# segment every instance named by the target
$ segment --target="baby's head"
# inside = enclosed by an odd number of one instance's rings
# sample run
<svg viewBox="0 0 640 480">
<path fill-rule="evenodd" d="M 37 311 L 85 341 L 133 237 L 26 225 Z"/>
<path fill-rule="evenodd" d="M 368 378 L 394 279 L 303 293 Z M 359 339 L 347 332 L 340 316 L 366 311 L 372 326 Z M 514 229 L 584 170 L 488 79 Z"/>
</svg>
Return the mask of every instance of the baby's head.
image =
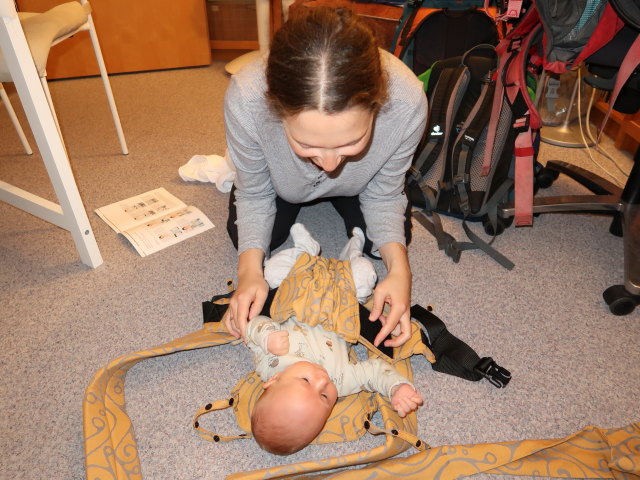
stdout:
<svg viewBox="0 0 640 480">
<path fill-rule="evenodd" d="M 324 367 L 307 361 L 301 361 L 293 364 L 270 378 L 264 385 L 263 393 L 258 399 L 252 413 L 251 426 L 253 435 L 258 444 L 266 451 L 280 455 L 287 455 L 297 452 L 309 444 L 322 430 L 337 400 L 337 390 Z"/>
</svg>

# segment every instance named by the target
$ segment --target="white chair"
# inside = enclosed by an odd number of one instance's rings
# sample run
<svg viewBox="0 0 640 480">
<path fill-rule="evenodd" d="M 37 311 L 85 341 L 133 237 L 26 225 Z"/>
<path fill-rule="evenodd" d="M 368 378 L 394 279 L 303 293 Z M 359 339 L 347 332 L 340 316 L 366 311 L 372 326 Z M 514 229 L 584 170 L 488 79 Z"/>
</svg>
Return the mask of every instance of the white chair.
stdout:
<svg viewBox="0 0 640 480">
<path fill-rule="evenodd" d="M 80 2 L 74 1 L 59 5 L 43 13 L 18 12 L 18 15 L 47 99 L 60 134 L 60 129 L 46 80 L 46 65 L 49 52 L 52 47 L 81 31 L 88 31 L 90 36 L 118 136 L 123 154 L 128 154 L 126 142 L 97 37 L 91 13 L 91 7 L 88 0 L 80 0 Z M 0 97 L 5 105 L 28 154 L 32 153 L 1 83 L 12 81 L 4 58 L 0 50 Z"/>
</svg>

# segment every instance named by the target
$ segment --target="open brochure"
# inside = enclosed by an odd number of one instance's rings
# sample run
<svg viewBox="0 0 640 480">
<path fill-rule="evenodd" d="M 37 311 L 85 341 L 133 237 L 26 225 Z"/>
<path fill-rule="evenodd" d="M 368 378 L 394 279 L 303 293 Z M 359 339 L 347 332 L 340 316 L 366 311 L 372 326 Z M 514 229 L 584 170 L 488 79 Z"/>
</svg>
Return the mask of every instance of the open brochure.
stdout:
<svg viewBox="0 0 640 480">
<path fill-rule="evenodd" d="M 160 188 L 96 209 L 96 213 L 114 230 L 127 238 L 138 252 L 143 257 L 194 236 L 213 227 L 213 223 L 198 209 L 192 206 L 188 206 L 163 188 Z"/>
</svg>

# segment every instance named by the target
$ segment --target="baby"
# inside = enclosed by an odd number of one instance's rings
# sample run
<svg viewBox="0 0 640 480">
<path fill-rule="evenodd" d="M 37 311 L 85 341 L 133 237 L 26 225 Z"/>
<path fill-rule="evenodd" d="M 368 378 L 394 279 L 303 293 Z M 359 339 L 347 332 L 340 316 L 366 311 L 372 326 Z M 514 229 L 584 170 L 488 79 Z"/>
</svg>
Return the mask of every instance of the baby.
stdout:
<svg viewBox="0 0 640 480">
<path fill-rule="evenodd" d="M 247 344 L 255 354 L 256 370 L 264 382 L 264 388 L 254 407 L 251 419 L 252 433 L 258 444 L 266 451 L 280 455 L 292 454 L 308 445 L 322 430 L 339 396 L 344 396 L 362 391 L 377 392 L 390 397 L 392 407 L 402 417 L 417 409 L 424 401 L 412 384 L 388 363 L 378 357 L 353 364 L 349 361 L 348 344 L 334 333 L 326 330 L 320 326 L 312 327 L 297 321 L 294 316 L 279 324 L 264 316 L 256 316 L 247 325 Z"/>
</svg>

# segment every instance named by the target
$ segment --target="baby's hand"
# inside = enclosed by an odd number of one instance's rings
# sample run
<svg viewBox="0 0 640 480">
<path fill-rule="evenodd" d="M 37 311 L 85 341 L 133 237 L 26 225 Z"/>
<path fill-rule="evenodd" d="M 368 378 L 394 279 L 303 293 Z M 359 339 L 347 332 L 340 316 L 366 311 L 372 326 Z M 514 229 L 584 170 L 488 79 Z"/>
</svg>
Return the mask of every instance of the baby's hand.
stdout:
<svg viewBox="0 0 640 480">
<path fill-rule="evenodd" d="M 404 417 L 408 414 L 416 410 L 419 406 L 423 404 L 423 399 L 421 395 L 408 384 L 402 384 L 392 389 L 392 393 L 391 404 L 393 409 L 402 417 Z"/>
<path fill-rule="evenodd" d="M 288 353 L 290 345 L 289 338 L 289 332 L 285 330 L 281 330 L 269 334 L 267 341 L 267 346 L 268 352 L 274 355 L 280 356 L 285 355 Z"/>
</svg>

